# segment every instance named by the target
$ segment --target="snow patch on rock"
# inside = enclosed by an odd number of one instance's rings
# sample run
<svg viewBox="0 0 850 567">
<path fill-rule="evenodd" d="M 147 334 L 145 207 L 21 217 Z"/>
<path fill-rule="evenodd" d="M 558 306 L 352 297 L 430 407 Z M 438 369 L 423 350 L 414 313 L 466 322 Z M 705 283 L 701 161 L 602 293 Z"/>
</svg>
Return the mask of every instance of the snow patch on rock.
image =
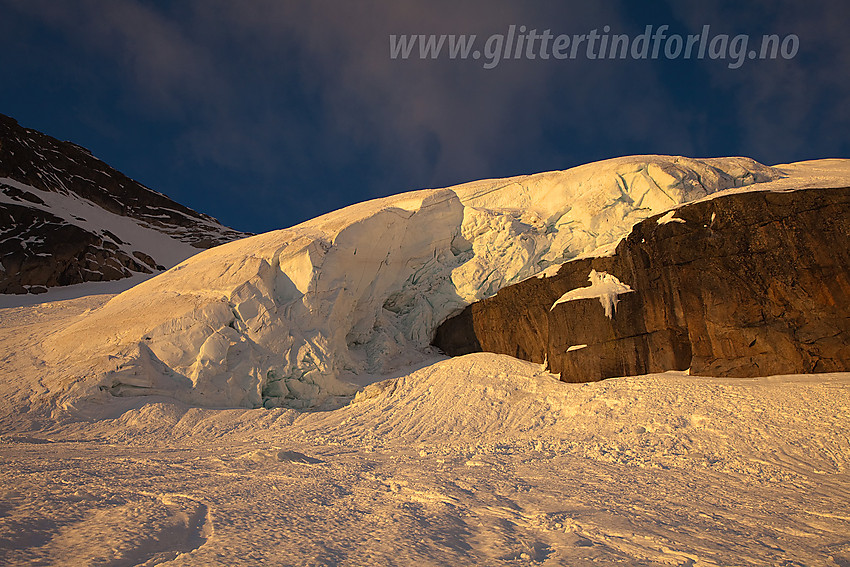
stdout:
<svg viewBox="0 0 850 567">
<path fill-rule="evenodd" d="M 581 299 L 591 299 L 598 298 L 605 312 L 606 317 L 611 319 L 616 311 L 616 306 L 619 300 L 617 296 L 634 291 L 631 287 L 624 283 L 614 276 L 605 272 L 598 272 L 592 268 L 588 277 L 591 285 L 566 292 L 551 306 L 550 311 L 560 304 Z M 575 350 L 571 346 L 569 350 Z M 582 345 L 578 348 L 588 345 Z"/>
<path fill-rule="evenodd" d="M 670 223 L 685 223 L 686 221 L 680 218 L 674 218 L 675 210 L 672 210 L 657 219 L 657 225 L 662 225 Z"/>
</svg>

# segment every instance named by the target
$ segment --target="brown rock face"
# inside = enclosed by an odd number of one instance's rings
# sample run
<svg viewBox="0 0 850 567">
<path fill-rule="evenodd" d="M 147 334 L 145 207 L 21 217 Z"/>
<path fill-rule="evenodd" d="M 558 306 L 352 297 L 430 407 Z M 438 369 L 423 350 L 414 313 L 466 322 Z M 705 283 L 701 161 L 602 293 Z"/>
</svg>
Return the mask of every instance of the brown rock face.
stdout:
<svg viewBox="0 0 850 567">
<path fill-rule="evenodd" d="M 660 214 L 637 224 L 611 257 L 577 260 L 564 264 L 554 277 L 528 280 L 501 290 L 496 296 L 471 305 L 439 327 L 433 343 L 452 356 L 480 350 L 501 353 L 536 362 L 548 361 L 548 368 L 570 382 L 593 381 L 611 377 L 690 368 L 692 375 L 748 377 L 787 373 L 850 371 L 850 188 L 835 189 L 810 189 L 782 193 L 752 192 L 729 195 L 683 206 L 674 212 L 674 221 L 659 224 Z M 553 305 L 565 292 L 590 285 L 587 278 L 592 269 L 611 274 L 635 291 L 620 295 L 613 318 L 606 317 L 600 299 L 580 299 Z"/>
</svg>

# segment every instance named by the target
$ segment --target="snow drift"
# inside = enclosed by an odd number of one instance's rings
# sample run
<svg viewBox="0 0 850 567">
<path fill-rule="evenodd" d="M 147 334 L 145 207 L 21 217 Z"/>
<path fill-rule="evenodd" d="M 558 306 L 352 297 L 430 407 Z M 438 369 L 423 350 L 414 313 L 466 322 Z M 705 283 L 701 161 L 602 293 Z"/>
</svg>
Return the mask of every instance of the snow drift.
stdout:
<svg viewBox="0 0 850 567">
<path fill-rule="evenodd" d="M 45 359 L 56 372 L 44 380 L 65 408 L 111 396 L 163 395 L 201 406 L 307 407 L 333 395 L 352 395 L 356 389 L 342 378 L 350 374 L 379 374 L 424 358 L 437 325 L 465 305 L 496 293 L 499 289 L 579 256 L 600 253 L 623 238 L 637 221 L 722 190 L 778 180 L 784 173 L 746 158 L 693 159 L 663 156 L 635 156 L 609 160 L 564 171 L 469 183 L 445 189 L 422 190 L 357 204 L 289 228 L 226 244 L 196 255 L 163 274 L 122 293 L 45 341 Z"/>
</svg>

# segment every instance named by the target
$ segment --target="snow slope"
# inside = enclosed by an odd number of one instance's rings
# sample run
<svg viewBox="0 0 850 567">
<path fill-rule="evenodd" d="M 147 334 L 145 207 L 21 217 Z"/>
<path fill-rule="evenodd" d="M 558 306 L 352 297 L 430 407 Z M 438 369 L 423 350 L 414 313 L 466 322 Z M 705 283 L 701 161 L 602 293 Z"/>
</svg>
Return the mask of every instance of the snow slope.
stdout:
<svg viewBox="0 0 850 567">
<path fill-rule="evenodd" d="M 24 184 L 9 178 L 0 178 L 0 185 L 17 189 L 39 199 L 27 203 L 28 207 L 57 217 L 66 223 L 75 225 L 89 232 L 102 235 L 113 242 L 120 249 L 130 256 L 135 251 L 156 251 L 156 260 L 162 264 L 170 267 L 198 252 L 198 248 L 193 246 L 188 242 L 181 241 L 176 227 L 170 227 L 173 236 L 164 231 L 145 224 L 134 218 L 113 213 L 82 197 L 71 192 L 63 192 L 46 191 Z M 225 231 L 224 227 L 210 219 L 202 219 L 194 220 L 197 225 L 196 230 L 206 230 L 211 234 L 219 235 Z M 22 201 L 0 191 L 0 204 L 21 204 Z M 110 233 L 119 239 L 111 240 Z M 182 214 L 179 210 L 174 214 Z M 182 215 L 188 219 L 188 215 Z"/>
<path fill-rule="evenodd" d="M 424 358 L 435 326 L 464 305 L 494 294 L 505 285 L 531 277 L 579 255 L 597 253 L 626 235 L 634 223 L 685 202 L 744 187 L 782 190 L 811 183 L 846 183 L 847 163 L 832 164 L 824 174 L 822 164 L 793 166 L 791 175 L 744 158 L 693 159 L 664 156 L 636 156 L 609 160 L 564 171 L 470 183 L 446 189 L 416 191 L 354 205 L 293 227 L 219 246 L 189 259 L 166 273 L 132 288 L 45 341 L 43 348 L 48 371 L 43 381 L 64 409 L 81 409 L 80 401 L 108 401 L 112 396 L 165 395 L 199 406 L 307 407 L 335 395 L 351 395 L 356 388 L 340 377 L 365 373 L 380 374 Z"/>
</svg>

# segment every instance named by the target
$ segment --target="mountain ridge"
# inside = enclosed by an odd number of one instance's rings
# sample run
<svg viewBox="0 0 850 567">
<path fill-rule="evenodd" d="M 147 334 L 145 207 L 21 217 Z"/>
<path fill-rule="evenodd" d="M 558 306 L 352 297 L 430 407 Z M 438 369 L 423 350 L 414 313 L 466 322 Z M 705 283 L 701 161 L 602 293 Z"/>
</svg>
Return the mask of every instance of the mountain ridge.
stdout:
<svg viewBox="0 0 850 567">
<path fill-rule="evenodd" d="M 94 281 L 118 280 L 137 274 L 151 274 L 165 270 L 198 251 L 249 235 L 224 226 L 208 215 L 196 212 L 124 175 L 97 158 L 87 149 L 72 142 L 61 141 L 35 130 L 23 127 L 13 118 L 0 114 L 0 216 L 3 220 L 3 231 L 0 235 L 0 294 L 44 293 L 49 288 Z"/>
</svg>

